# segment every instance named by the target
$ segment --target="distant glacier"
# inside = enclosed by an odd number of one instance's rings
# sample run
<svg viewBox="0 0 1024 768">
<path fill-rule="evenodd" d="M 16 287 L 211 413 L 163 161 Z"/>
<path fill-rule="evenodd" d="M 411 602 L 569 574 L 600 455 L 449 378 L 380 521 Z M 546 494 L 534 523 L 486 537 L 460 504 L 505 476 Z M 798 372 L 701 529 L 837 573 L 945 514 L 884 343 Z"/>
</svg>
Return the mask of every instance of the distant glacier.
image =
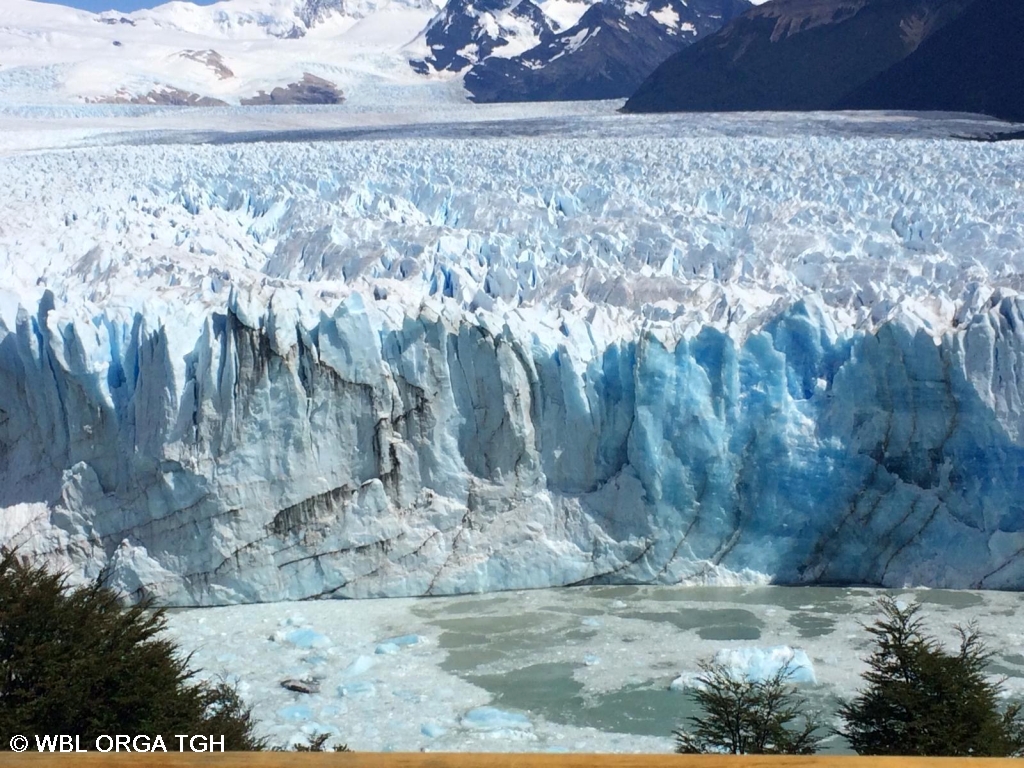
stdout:
<svg viewBox="0 0 1024 768">
<path fill-rule="evenodd" d="M 117 587 L 177 604 L 443 594 L 601 583 L 824 583 L 1010 589 L 1024 588 L 1024 301 L 1017 293 L 1024 227 L 1021 149 L 948 142 L 806 136 L 786 139 L 504 140 L 197 147 L 116 147 L 0 157 L 9 188 L 0 191 L 0 269 L 16 277 L 0 294 L 0 537 L 88 577 L 107 567 Z"/>
</svg>

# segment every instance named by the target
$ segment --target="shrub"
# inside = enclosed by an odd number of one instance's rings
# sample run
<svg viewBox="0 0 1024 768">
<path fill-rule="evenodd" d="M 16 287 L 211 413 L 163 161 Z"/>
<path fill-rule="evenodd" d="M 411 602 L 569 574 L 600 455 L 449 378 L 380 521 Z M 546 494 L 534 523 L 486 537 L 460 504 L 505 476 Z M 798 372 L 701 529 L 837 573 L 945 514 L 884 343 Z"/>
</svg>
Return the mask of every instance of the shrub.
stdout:
<svg viewBox="0 0 1024 768">
<path fill-rule="evenodd" d="M 295 751 L 304 752 L 327 752 L 326 743 L 330 736 L 328 733 L 313 733 L 307 737 L 307 744 L 303 745 L 298 744 L 294 746 Z M 349 752 L 351 751 L 346 744 L 340 744 L 333 747 L 330 751 L 339 752 Z"/>
<path fill-rule="evenodd" d="M 693 727 L 692 733 L 680 729 L 673 732 L 677 743 L 677 752 L 685 754 L 715 753 L 746 754 L 814 754 L 821 740 L 813 734 L 823 726 L 818 717 L 804 713 L 805 702 L 787 682 L 794 672 L 788 664 L 767 679 L 752 681 L 735 677 L 725 664 L 702 660 L 696 686 L 691 694 L 704 712 L 704 716 L 689 718 Z"/>
<path fill-rule="evenodd" d="M 160 734 L 168 751 L 179 748 L 175 734 L 205 734 L 223 738 L 225 750 L 261 750 L 265 744 L 254 736 L 255 723 L 250 712 L 229 685 L 191 682 L 196 673 L 169 640 L 158 637 L 166 624 L 165 612 L 146 603 L 124 608 L 115 592 L 103 586 L 101 578 L 84 587 L 69 587 L 65 577 L 22 562 L 11 550 L 0 550 L 0 733 L 79 735 L 84 746 L 104 734 L 144 734 L 153 738 Z M 8 749 L 7 739 L 0 739 L 0 749 Z"/>
<path fill-rule="evenodd" d="M 875 649 L 868 660 L 869 669 L 863 676 L 868 686 L 851 701 L 842 703 L 839 713 L 846 726 L 838 732 L 848 740 L 857 753 L 867 755 L 972 756 L 1019 756 L 1024 754 L 1024 722 L 1019 704 L 1011 705 L 1001 714 L 996 703 L 1003 684 L 987 681 L 984 670 L 991 654 L 987 651 L 974 624 L 956 627 L 961 642 L 957 653 L 949 653 L 923 631 L 917 603 L 904 607 L 889 596 L 878 601 L 883 615 L 868 630 L 874 637 Z"/>
</svg>

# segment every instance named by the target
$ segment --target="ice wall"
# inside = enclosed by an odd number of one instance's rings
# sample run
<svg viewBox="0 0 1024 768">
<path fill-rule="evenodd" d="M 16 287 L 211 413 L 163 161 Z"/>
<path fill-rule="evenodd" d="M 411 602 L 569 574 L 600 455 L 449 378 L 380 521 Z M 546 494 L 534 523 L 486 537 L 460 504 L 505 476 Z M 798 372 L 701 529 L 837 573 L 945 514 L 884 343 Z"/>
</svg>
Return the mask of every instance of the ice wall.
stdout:
<svg viewBox="0 0 1024 768">
<path fill-rule="evenodd" d="M 356 293 L 307 328 L 298 319 L 294 296 L 279 289 L 263 307 L 234 295 L 223 309 L 204 318 L 179 369 L 168 329 L 143 317 L 88 323 L 64 320 L 49 299 L 0 332 L 0 400 L 5 538 L 33 552 L 72 562 L 91 574 L 108 562 L 120 587 L 179 603 L 429 594 L 611 582 L 831 582 L 1017 589 L 1024 583 L 1024 476 L 1019 394 L 1024 388 L 1024 300 L 1003 298 L 939 339 L 894 321 L 871 333 L 839 333 L 814 301 L 799 302 L 741 341 L 712 328 L 671 340 L 650 332 L 594 350 L 585 325 L 564 324 L 556 336 L 485 322 L 441 303 L 395 322 Z"/>
<path fill-rule="evenodd" d="M 546 139 L 107 149 L 1 157 L 0 286 L 0 540 L 87 577 L 108 566 L 115 585 L 178 604 L 449 593 L 610 582 L 717 583 L 854 583 L 1021 589 L 1024 584 L 1024 299 L 1019 297 L 1024 201 L 1020 150 L 943 142 L 809 138 L 580 141 Z"/>
</svg>

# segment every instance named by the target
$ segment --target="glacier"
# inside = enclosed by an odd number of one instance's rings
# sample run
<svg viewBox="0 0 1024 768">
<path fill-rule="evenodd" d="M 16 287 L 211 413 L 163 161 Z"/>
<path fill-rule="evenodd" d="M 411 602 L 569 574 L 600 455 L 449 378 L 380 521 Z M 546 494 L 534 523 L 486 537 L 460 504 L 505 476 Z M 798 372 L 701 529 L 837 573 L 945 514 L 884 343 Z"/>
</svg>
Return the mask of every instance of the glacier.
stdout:
<svg viewBox="0 0 1024 768">
<path fill-rule="evenodd" d="M 685 135 L 688 117 L 616 118 L 634 137 L 595 138 L 602 121 L 583 118 L 564 136 L 202 145 L 146 144 L 6 152 L 0 167 L 0 540 L 88 579 L 104 570 L 125 593 L 177 605 L 444 594 L 606 583 L 728 584 L 823 583 L 999 589 L 1024 588 L 1024 298 L 1019 294 L 1024 254 L 1024 153 L 1017 144 L 982 145 L 944 139 L 794 133 L 779 116 L 775 135 Z"/>
</svg>

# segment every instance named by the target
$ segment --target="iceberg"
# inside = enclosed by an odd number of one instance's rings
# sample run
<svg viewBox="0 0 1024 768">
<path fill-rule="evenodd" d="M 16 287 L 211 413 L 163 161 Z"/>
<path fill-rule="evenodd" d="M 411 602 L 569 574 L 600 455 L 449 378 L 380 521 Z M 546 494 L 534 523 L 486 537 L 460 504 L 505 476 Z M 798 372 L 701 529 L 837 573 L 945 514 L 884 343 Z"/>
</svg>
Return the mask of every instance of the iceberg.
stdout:
<svg viewBox="0 0 1024 768">
<path fill-rule="evenodd" d="M 784 682 L 788 684 L 817 684 L 817 679 L 813 665 L 805 651 L 787 646 L 777 646 L 768 648 L 756 648 L 722 649 L 713 656 L 713 663 L 724 668 L 733 679 L 751 682 L 764 682 L 788 667 L 789 673 Z M 670 683 L 669 690 L 680 691 L 703 686 L 698 672 L 684 672 Z"/>
<path fill-rule="evenodd" d="M 423 736 L 430 738 L 436 738 L 446 734 L 447 730 L 443 727 L 434 723 L 425 723 L 421 725 L 420 732 Z"/>
<path fill-rule="evenodd" d="M 464 728 L 481 731 L 531 730 L 533 726 L 529 718 L 522 714 L 510 712 L 489 706 L 473 708 L 464 714 L 460 722 Z"/>
<path fill-rule="evenodd" d="M 375 693 L 375 686 L 372 682 L 366 681 L 357 681 L 351 683 L 339 686 L 337 690 L 340 697 L 349 697 L 361 695 L 371 695 Z"/>
<path fill-rule="evenodd" d="M 745 648 L 720 650 L 714 657 L 715 662 L 725 665 L 735 677 L 742 677 L 753 682 L 763 681 L 770 678 L 781 670 L 788 667 L 790 674 L 785 680 L 790 683 L 800 683 L 815 684 L 817 681 L 814 668 L 805 650 L 792 648 L 788 646 L 776 646 L 768 648 Z"/>
<path fill-rule="evenodd" d="M 315 649 L 324 648 L 331 645 L 330 639 L 323 635 L 309 628 L 302 628 L 293 630 L 285 635 L 284 640 L 298 648 L 309 649 Z"/>
</svg>

